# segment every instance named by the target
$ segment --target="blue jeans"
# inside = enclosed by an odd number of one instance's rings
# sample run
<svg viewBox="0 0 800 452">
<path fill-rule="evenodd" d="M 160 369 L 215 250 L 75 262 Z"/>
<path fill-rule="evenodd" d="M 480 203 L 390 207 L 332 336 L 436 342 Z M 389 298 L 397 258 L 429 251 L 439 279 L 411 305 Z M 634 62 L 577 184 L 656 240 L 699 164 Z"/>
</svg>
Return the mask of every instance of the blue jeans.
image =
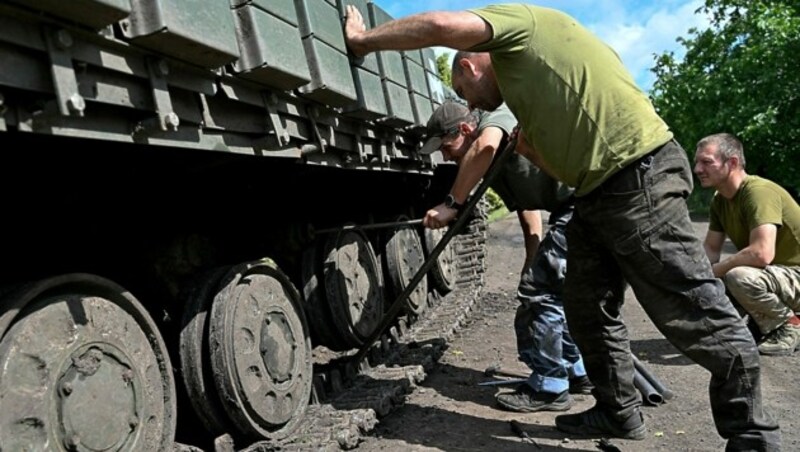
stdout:
<svg viewBox="0 0 800 452">
<path fill-rule="evenodd" d="M 717 432 L 728 441 L 728 450 L 780 450 L 780 427 L 762 408 L 759 355 L 753 337 L 726 295 L 722 282 L 713 275 L 710 264 L 690 220 L 685 200 L 692 189 L 692 175 L 685 151 L 676 142 L 669 142 L 654 152 L 621 170 L 589 194 L 576 200 L 576 210 L 567 232 L 569 244 L 567 281 L 563 303 L 573 336 L 580 348 L 600 408 L 619 419 L 624 419 L 636 411 L 641 402 L 633 383 L 634 370 L 631 358 L 627 330 L 621 315 L 626 280 L 630 284 L 641 306 L 665 338 L 688 357 L 712 373 L 708 391 Z"/>
<path fill-rule="evenodd" d="M 560 393 L 569 389 L 569 378 L 584 376 L 586 372 L 579 352 L 568 330 L 563 309 L 562 297 L 566 267 L 567 244 L 565 233 L 567 224 L 572 216 L 572 207 L 550 215 L 549 229 L 542 240 L 532 263 L 522 276 L 518 289 L 518 299 L 520 303 L 515 316 L 515 328 L 519 357 L 532 371 L 527 383 L 537 392 Z"/>
</svg>

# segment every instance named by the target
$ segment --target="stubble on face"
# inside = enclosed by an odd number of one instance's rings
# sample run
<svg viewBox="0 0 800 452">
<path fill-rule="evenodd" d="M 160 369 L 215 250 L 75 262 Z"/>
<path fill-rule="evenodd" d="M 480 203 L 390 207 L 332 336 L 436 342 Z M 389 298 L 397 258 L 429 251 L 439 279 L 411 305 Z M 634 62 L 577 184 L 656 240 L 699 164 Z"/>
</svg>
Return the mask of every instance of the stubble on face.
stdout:
<svg viewBox="0 0 800 452">
<path fill-rule="evenodd" d="M 456 162 L 454 163 L 459 164 L 469 148 L 471 140 L 459 133 L 459 136 L 452 138 L 452 140 L 442 145 L 443 154 L 446 160 Z"/>
<path fill-rule="evenodd" d="M 491 78 L 488 74 L 484 74 L 478 81 L 480 97 L 480 104 L 477 108 L 487 111 L 494 111 L 504 102 L 499 92 L 499 89 L 493 76 Z"/>
<path fill-rule="evenodd" d="M 727 178 L 727 173 L 725 163 L 717 151 L 717 149 L 709 146 L 696 150 L 694 172 L 703 188 L 715 188 L 722 184 Z"/>
<path fill-rule="evenodd" d="M 474 74 L 465 70 L 453 76 L 453 86 L 459 97 L 466 100 L 471 109 L 478 109 L 486 111 L 492 111 L 496 109 L 503 103 L 503 99 L 499 89 L 493 69 L 488 54 L 474 56 L 470 61 L 474 64 L 476 71 Z"/>
</svg>

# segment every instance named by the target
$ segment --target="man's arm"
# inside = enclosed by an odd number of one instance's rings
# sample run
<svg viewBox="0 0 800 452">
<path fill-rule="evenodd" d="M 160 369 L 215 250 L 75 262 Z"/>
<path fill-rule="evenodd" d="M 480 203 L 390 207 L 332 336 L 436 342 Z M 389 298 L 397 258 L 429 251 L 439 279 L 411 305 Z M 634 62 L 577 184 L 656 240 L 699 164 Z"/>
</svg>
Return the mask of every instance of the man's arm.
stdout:
<svg viewBox="0 0 800 452">
<path fill-rule="evenodd" d="M 464 204 L 470 193 L 487 171 L 500 144 L 505 133 L 501 128 L 490 126 L 483 129 L 460 161 L 457 175 L 450 192 L 458 203 Z M 423 226 L 434 229 L 444 227 L 456 217 L 457 211 L 444 205 L 440 204 L 427 212 L 423 222 Z"/>
<path fill-rule="evenodd" d="M 777 232 L 777 226 L 773 224 L 763 224 L 751 230 L 749 238 L 749 245 L 742 249 L 732 256 L 720 262 L 714 263 L 712 266 L 715 276 L 720 277 L 724 276 L 727 272 L 736 267 L 745 266 L 763 268 L 772 263 L 775 256 L 775 252 Z M 719 254 L 717 254 L 717 260 L 719 260 Z"/>
<path fill-rule="evenodd" d="M 367 31 L 363 17 L 355 6 L 347 5 L 345 28 L 345 39 L 348 46 L 355 56 L 360 57 L 372 52 L 382 50 L 405 50 L 436 46 L 444 46 L 461 50 L 465 50 L 489 40 L 492 36 L 492 29 L 481 17 L 469 12 L 449 12 L 437 11 L 418 14 L 385 23 Z"/>
<path fill-rule="evenodd" d="M 526 258 L 523 266 L 522 273 L 532 264 L 542 238 L 543 230 L 540 211 L 520 210 L 517 213 L 523 233 L 526 253 Z"/>
<path fill-rule="evenodd" d="M 488 170 L 503 138 L 506 134 L 501 128 L 490 126 L 481 130 L 480 134 L 462 158 L 459 165 L 458 173 L 451 189 L 451 193 L 459 203 L 464 203 L 471 192 Z"/>
<path fill-rule="evenodd" d="M 725 238 L 725 234 L 717 231 L 713 231 L 709 229 L 705 238 L 703 245 L 707 256 L 711 264 L 715 264 L 719 262 L 722 248 Z"/>
</svg>

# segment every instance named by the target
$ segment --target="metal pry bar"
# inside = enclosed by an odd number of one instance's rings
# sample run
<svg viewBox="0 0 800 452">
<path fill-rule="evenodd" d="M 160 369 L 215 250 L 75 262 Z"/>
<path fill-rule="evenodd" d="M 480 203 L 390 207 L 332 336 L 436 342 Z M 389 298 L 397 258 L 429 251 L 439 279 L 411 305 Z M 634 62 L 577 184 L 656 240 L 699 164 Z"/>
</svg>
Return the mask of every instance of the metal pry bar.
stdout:
<svg viewBox="0 0 800 452">
<path fill-rule="evenodd" d="M 514 151 L 517 140 L 515 135 L 498 154 L 482 180 L 452 225 L 431 252 L 401 294 L 399 294 L 386 313 L 378 327 L 368 337 L 357 353 L 353 356 L 352 360 L 358 363 L 364 358 L 373 344 L 394 321 L 397 314 L 402 310 L 407 299 L 436 261 L 438 257 L 453 237 L 460 232 L 466 223 L 470 213 L 480 200 L 506 160 Z"/>
<path fill-rule="evenodd" d="M 362 225 L 346 225 L 338 227 L 322 229 L 313 231 L 314 234 L 318 234 L 335 233 L 347 230 L 363 230 L 378 229 L 402 226 L 412 226 L 421 225 L 423 220 L 421 219 L 415 219 L 411 220 L 397 221 L 391 222 L 377 223 Z"/>
</svg>

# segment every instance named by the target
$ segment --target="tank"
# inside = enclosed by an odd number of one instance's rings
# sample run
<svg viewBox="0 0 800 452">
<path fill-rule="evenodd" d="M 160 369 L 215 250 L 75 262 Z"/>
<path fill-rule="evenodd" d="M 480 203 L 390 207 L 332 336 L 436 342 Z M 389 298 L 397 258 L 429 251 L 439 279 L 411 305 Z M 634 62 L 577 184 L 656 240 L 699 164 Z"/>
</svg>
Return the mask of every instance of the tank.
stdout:
<svg viewBox="0 0 800 452">
<path fill-rule="evenodd" d="M 455 175 L 455 167 L 418 151 L 427 117 L 449 94 L 437 73 L 434 51 L 382 52 L 357 60 L 347 53 L 342 31 L 344 3 L 356 5 L 372 27 L 392 18 L 376 1 L 343 0 L 1 0 L 0 5 L 0 185 L 3 224 L 0 241 L 0 450 L 264 450 L 308 444 L 322 425 L 346 425 L 330 435 L 341 448 L 353 447 L 353 432 L 388 412 L 399 394 L 363 384 L 365 380 L 417 379 L 402 365 L 421 364 L 431 343 L 409 347 L 410 330 L 422 325 L 433 308 L 463 315 L 465 294 L 481 290 L 485 217 L 475 213 L 468 227 L 450 243 L 426 277 L 414 288 L 396 319 L 384 316 L 441 238 L 442 232 L 422 230 L 418 218 L 443 199 Z M 369 339 L 387 320 L 392 326 L 374 342 Z"/>
</svg>

